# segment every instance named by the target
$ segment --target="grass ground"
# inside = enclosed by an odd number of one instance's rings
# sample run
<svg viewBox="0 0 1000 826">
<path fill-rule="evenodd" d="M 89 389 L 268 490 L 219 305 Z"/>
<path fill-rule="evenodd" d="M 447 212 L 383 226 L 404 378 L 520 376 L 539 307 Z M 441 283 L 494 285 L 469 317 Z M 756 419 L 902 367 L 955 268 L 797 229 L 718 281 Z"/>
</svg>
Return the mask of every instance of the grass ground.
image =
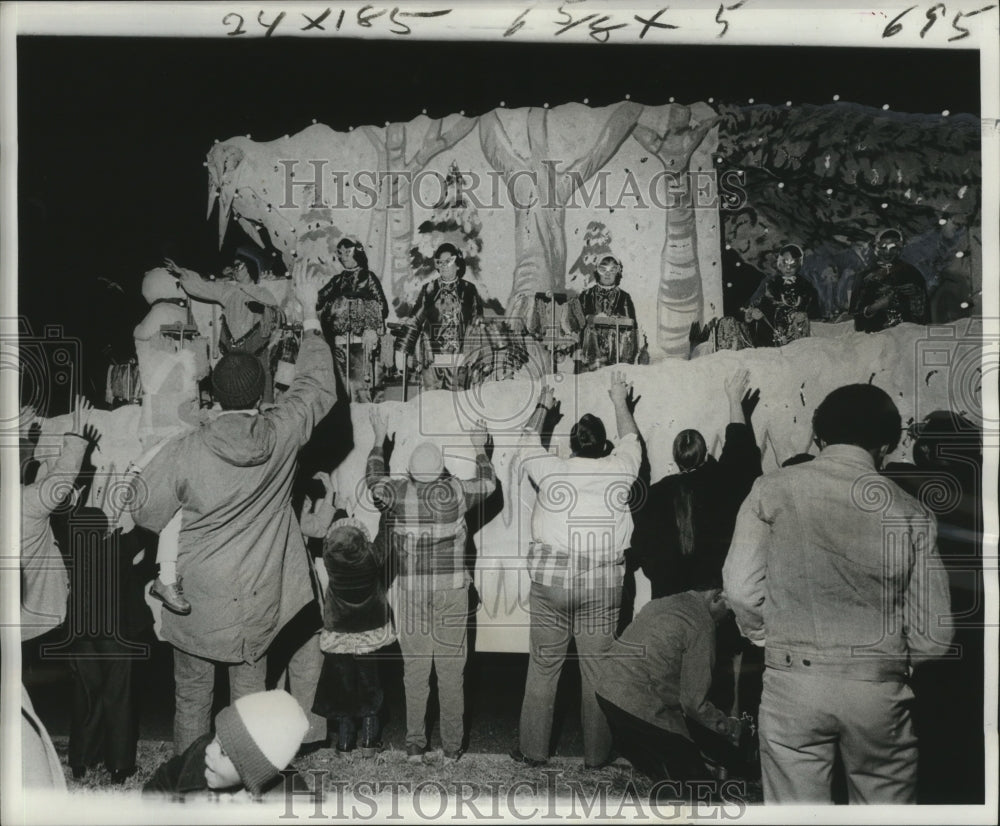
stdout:
<svg viewBox="0 0 1000 826">
<path fill-rule="evenodd" d="M 320 777 L 328 793 L 348 794 L 357 789 L 372 796 L 377 789 L 390 789 L 395 786 L 411 790 L 423 785 L 448 795 L 469 795 L 476 789 L 485 790 L 490 798 L 509 801 L 510 794 L 522 798 L 577 800 L 581 806 L 595 799 L 604 800 L 611 814 L 625 801 L 637 799 L 646 802 L 653 784 L 649 779 L 637 772 L 623 758 L 599 770 L 586 770 L 580 757 L 553 758 L 545 767 L 535 768 L 516 763 L 504 754 L 467 753 L 455 764 L 438 760 L 430 764 L 408 762 L 403 750 L 390 747 L 372 759 L 362 758 L 357 752 L 341 756 L 333 749 L 322 749 L 294 761 L 295 768 L 310 780 Z M 53 741 L 63 763 L 70 791 L 88 794 L 120 789 L 123 795 L 135 796 L 158 766 L 172 756 L 172 743 L 147 740 L 140 741 L 137 758 L 138 771 L 120 787 L 111 787 L 109 773 L 102 767 L 89 771 L 86 777 L 78 781 L 73 779 L 66 760 L 68 739 L 56 736 Z M 761 802 L 759 783 L 729 786 L 731 796 L 752 804 Z"/>
</svg>

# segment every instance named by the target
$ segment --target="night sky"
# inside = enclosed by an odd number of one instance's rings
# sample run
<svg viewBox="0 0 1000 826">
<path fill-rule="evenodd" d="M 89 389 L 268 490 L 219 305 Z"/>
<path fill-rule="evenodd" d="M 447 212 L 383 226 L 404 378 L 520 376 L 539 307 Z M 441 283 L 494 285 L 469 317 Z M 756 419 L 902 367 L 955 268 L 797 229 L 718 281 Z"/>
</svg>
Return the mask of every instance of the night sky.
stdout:
<svg viewBox="0 0 1000 826">
<path fill-rule="evenodd" d="M 640 103 L 694 102 L 712 97 L 719 103 L 826 103 L 837 93 L 841 100 L 911 112 L 979 113 L 979 61 L 978 52 L 880 49 L 577 45 L 293 39 L 199 39 L 22 37 L 18 39 L 19 222 L 20 311 L 36 331 L 44 324 L 61 323 L 93 352 L 105 343 L 125 347 L 146 306 L 137 292 L 142 273 L 168 255 L 202 272 L 218 267 L 217 216 L 206 221 L 207 175 L 202 163 L 214 140 L 249 134 L 261 141 L 300 131 L 315 119 L 335 129 L 411 119 L 426 108 L 429 115 L 478 114 L 505 102 L 509 108 L 584 100 L 597 107 L 622 100 L 627 92 Z M 100 276 L 122 283 L 128 296 L 110 295 L 97 280 Z M 226 238 L 226 254 L 244 239 L 234 224 Z"/>
</svg>

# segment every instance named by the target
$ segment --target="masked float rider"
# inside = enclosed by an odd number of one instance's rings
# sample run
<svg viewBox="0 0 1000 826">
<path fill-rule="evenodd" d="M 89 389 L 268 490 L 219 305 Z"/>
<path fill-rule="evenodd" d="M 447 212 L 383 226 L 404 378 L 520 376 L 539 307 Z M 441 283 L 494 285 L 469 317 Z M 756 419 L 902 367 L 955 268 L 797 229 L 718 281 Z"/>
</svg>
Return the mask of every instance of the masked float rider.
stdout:
<svg viewBox="0 0 1000 826">
<path fill-rule="evenodd" d="M 385 321 L 390 310 L 379 278 L 369 270 L 367 257 L 362 243 L 346 238 L 337 243 L 337 256 L 342 269 L 331 277 L 319 294 L 318 311 L 325 338 L 333 349 L 338 365 L 349 375 L 354 401 L 371 401 L 371 390 L 381 386 L 380 340 L 385 331 Z M 348 353 L 348 336 L 351 345 Z"/>
<path fill-rule="evenodd" d="M 800 272 L 804 256 L 803 250 L 796 244 L 787 244 L 779 250 L 776 261 L 777 274 L 766 280 L 763 287 L 752 299 L 746 311 L 745 318 L 756 346 L 781 346 L 799 338 L 809 337 L 810 332 L 809 319 L 820 318 L 818 291 Z"/>
<path fill-rule="evenodd" d="M 266 402 L 273 401 L 273 378 L 267 357 L 271 334 L 281 323 L 282 315 L 271 292 L 257 283 L 259 272 L 257 261 L 250 255 L 238 252 L 233 264 L 223 270 L 224 280 L 213 281 L 204 279 L 196 272 L 173 265 L 169 270 L 179 278 L 181 287 L 191 298 L 222 305 L 223 310 L 218 343 L 223 355 L 233 352 L 249 353 L 259 359 L 263 367 L 266 379 L 262 400 Z"/>
<path fill-rule="evenodd" d="M 569 303 L 570 326 L 580 332 L 580 371 L 594 370 L 606 364 L 623 363 L 634 363 L 637 351 L 635 307 L 630 295 L 620 287 L 623 271 L 622 263 L 613 256 L 608 255 L 601 260 L 594 272 L 594 283 Z M 632 325 L 614 324 L 616 320 L 631 319 Z"/>
<path fill-rule="evenodd" d="M 475 285 L 464 280 L 466 264 L 461 252 L 453 244 L 445 243 L 437 248 L 434 257 L 438 277 L 423 286 L 415 302 L 413 314 L 406 324 L 409 328 L 399 345 L 407 354 L 408 359 L 413 354 L 419 339 L 421 352 L 416 359 L 422 368 L 424 389 L 467 389 L 469 372 L 462 366 L 441 366 L 439 356 L 454 356 L 457 363 L 463 353 L 469 328 L 483 324 L 483 303 Z"/>
<path fill-rule="evenodd" d="M 857 275 L 851 299 L 849 314 L 853 317 L 856 331 L 877 332 L 905 322 L 924 324 L 928 322 L 928 304 L 925 280 L 917 269 L 900 258 L 904 244 L 903 234 L 898 229 L 888 229 L 880 232 L 873 243 L 874 262 L 871 266 Z"/>
</svg>

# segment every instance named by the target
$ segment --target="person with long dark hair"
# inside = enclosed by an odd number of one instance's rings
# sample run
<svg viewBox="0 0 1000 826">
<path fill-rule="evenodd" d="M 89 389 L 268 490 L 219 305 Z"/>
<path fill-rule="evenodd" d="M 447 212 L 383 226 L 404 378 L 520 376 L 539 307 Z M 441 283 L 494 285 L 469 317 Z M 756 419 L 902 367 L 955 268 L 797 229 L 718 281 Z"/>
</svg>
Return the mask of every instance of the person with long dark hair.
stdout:
<svg viewBox="0 0 1000 826">
<path fill-rule="evenodd" d="M 748 418 L 759 397 L 748 389 L 748 372 L 744 369 L 728 378 L 724 384 L 731 414 L 723 449 L 718 460 L 711 456 L 702 433 L 693 429 L 682 430 L 673 441 L 673 457 L 680 471 L 653 484 L 646 499 L 634 514 L 635 526 L 629 557 L 632 565 L 641 568 L 650 582 L 652 599 L 688 590 L 696 582 L 720 576 L 740 504 L 761 472 L 760 454 Z"/>
</svg>

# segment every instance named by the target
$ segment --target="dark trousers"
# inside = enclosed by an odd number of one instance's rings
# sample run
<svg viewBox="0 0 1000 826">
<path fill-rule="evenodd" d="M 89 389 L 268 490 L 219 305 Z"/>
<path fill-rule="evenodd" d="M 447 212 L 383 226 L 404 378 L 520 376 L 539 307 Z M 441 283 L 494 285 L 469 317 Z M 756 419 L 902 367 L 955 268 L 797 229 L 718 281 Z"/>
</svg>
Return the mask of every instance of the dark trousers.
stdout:
<svg viewBox="0 0 1000 826">
<path fill-rule="evenodd" d="M 351 717 L 362 717 L 379 713 L 382 703 L 383 695 L 379 673 L 377 654 L 332 654 L 325 655 L 312 711 L 328 718 Z"/>
<path fill-rule="evenodd" d="M 598 694 L 597 701 L 605 715 L 611 728 L 615 750 L 629 761 L 634 767 L 654 781 L 667 780 L 685 781 L 710 779 L 711 775 L 697 747 L 691 740 L 653 725 L 625 711 Z"/>
<path fill-rule="evenodd" d="M 74 646 L 74 655 L 70 661 L 73 678 L 72 713 L 68 758 L 71 767 L 85 767 L 95 765 L 103 759 L 109 771 L 129 771 L 135 767 L 138 734 L 131 693 L 132 660 L 122 653 L 114 641 L 78 640 Z"/>
</svg>

